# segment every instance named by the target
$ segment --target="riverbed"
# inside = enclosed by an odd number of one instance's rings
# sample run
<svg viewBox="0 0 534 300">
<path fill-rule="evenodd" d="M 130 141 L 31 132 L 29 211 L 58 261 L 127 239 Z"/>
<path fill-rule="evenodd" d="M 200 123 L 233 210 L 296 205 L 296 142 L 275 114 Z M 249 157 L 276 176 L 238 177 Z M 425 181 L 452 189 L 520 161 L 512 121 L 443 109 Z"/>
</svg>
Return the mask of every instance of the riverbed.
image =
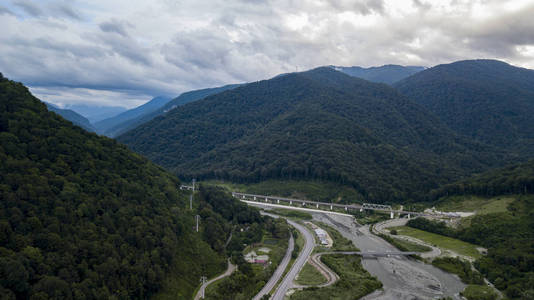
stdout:
<svg viewBox="0 0 534 300">
<path fill-rule="evenodd" d="M 404 299 L 408 300 L 419 299 L 438 299 L 444 297 L 450 297 L 454 299 L 461 299 L 459 293 L 466 287 L 457 276 L 443 271 L 433 266 L 402 256 L 391 256 L 393 257 L 362 258 L 362 265 L 367 271 L 378 278 L 383 284 L 383 291 L 377 291 L 363 298 L 365 300 L 390 300 Z M 335 228 L 345 237 L 351 240 L 361 251 L 378 252 L 399 251 L 385 241 L 369 232 L 369 226 L 360 226 L 351 217 L 313 213 L 314 219 L 325 223 Z"/>
</svg>

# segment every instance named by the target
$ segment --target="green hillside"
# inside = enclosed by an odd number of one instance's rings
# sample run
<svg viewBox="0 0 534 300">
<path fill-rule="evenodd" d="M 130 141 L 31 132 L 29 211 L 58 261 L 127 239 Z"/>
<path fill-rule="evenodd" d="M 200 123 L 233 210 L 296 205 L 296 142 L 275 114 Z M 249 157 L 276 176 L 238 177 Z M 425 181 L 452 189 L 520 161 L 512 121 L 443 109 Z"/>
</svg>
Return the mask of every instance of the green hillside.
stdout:
<svg viewBox="0 0 534 300">
<path fill-rule="evenodd" d="M 0 77 L 0 299 L 115 299 L 148 298 L 162 289 L 166 281 L 172 279 L 175 285 L 174 299 L 190 299 L 201 275 L 212 276 L 225 268 L 226 263 L 223 255 L 216 251 L 198 234 L 192 233 L 193 213 L 184 212 L 187 197 L 178 191 L 179 181 L 164 170 L 112 140 L 89 133 L 52 113 L 21 84 Z"/>
<path fill-rule="evenodd" d="M 475 266 L 500 290 L 505 291 L 506 295 L 512 299 L 529 299 L 534 293 L 533 285 L 534 281 L 534 188 L 534 161 L 494 170 L 447 186 L 432 194 L 438 198 L 436 203 L 438 207 L 457 207 L 461 209 L 468 209 L 475 200 L 481 210 L 476 215 L 465 220 L 459 228 L 453 229 L 442 224 L 429 221 L 420 218 L 410 221 L 408 225 L 424 230 L 456 238 L 488 248 L 488 255 L 484 256 L 476 261 Z M 494 204 L 506 203 L 504 210 Z"/>
<path fill-rule="evenodd" d="M 433 112 L 452 129 L 459 133 L 513 152 L 519 153 L 523 157 L 531 157 L 534 152 L 534 70 L 515 67 L 500 61 L 490 60 L 468 60 L 438 66 L 422 71 L 395 84 L 395 87 L 418 103 Z"/>
<path fill-rule="evenodd" d="M 445 127 L 437 118 L 384 84 L 378 84 L 355 78 L 325 67 L 301 73 L 293 73 L 246 85 L 214 95 L 178 108 L 119 137 L 120 141 L 180 176 L 201 179 L 226 179 L 235 182 L 259 182 L 270 179 L 322 180 L 353 186 L 364 198 L 379 202 L 392 201 L 420 196 L 420 192 L 424 192 L 473 172 L 482 170 L 496 162 L 493 149 L 463 139 Z"/>
</svg>

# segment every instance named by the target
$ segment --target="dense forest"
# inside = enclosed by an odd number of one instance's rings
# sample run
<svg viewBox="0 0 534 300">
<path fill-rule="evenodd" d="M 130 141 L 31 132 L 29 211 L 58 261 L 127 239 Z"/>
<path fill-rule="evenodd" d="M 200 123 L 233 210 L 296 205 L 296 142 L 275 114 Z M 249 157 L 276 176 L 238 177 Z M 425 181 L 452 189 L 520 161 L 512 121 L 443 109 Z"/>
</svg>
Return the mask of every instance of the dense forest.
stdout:
<svg viewBox="0 0 534 300">
<path fill-rule="evenodd" d="M 178 289 L 173 298 L 190 299 L 201 274 L 212 276 L 225 268 L 226 262 L 216 243 L 193 232 L 193 214 L 185 210 L 187 197 L 178 191 L 179 180 L 161 168 L 116 142 L 87 132 L 51 112 L 22 85 L 0 76 L 0 299 L 108 299 L 147 298 L 162 289 L 166 279 L 172 277 Z"/>
<path fill-rule="evenodd" d="M 258 182 L 270 179 L 324 180 L 352 186 L 366 199 L 378 202 L 388 202 L 420 197 L 422 192 L 437 188 L 440 184 L 454 181 L 468 174 L 502 163 L 503 154 L 493 148 L 469 141 L 455 134 L 430 113 L 386 85 L 373 83 L 346 75 L 329 68 L 319 68 L 306 72 L 289 74 L 235 88 L 180 107 L 119 137 L 120 141 L 184 178 L 211 179 L 225 179 L 235 182 Z"/>
<path fill-rule="evenodd" d="M 534 70 L 515 67 L 500 61 L 490 60 L 467 60 L 436 66 L 420 72 L 394 84 L 397 89 L 434 113 L 452 129 L 461 134 L 515 153 L 521 157 L 531 158 L 534 151 L 534 98 Z"/>
<path fill-rule="evenodd" d="M 431 192 L 428 200 L 435 200 L 445 196 L 462 195 L 476 195 L 486 197 L 511 194 L 534 194 L 534 159 L 528 162 L 488 171 L 476 176 L 450 184 L 445 185 Z"/>
</svg>

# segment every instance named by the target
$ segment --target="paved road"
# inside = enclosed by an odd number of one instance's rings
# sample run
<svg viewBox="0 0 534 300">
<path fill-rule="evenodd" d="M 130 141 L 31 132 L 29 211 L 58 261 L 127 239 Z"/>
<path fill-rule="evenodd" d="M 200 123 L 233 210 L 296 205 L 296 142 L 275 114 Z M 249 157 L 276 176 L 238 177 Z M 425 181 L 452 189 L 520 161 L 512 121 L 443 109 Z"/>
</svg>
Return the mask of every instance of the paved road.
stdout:
<svg viewBox="0 0 534 300">
<path fill-rule="evenodd" d="M 339 276 L 333 271 L 321 262 L 320 258 L 320 256 L 326 253 L 317 253 L 315 254 L 314 254 L 309 258 L 308 263 L 317 269 L 327 280 L 326 282 L 318 285 L 304 285 L 294 284 L 295 289 L 296 288 L 304 288 L 313 286 L 320 287 L 325 287 L 331 285 L 336 282 L 339 278 Z"/>
<path fill-rule="evenodd" d="M 305 244 L 299 255 L 292 266 L 290 270 L 286 275 L 271 298 L 271 299 L 276 300 L 283 300 L 288 290 L 293 286 L 293 282 L 295 278 L 300 272 L 303 266 L 304 266 L 313 250 L 315 243 L 314 238 L 309 230 L 303 226 L 288 219 L 287 220 L 289 224 L 294 227 L 298 230 L 305 240 Z"/>
<path fill-rule="evenodd" d="M 252 300 L 258 300 L 271 291 L 282 276 L 289 263 L 291 259 L 291 255 L 293 251 L 294 247 L 294 239 L 291 234 L 289 241 L 288 246 L 286 253 L 284 257 L 275 271 L 269 280 L 259 293 Z M 268 214 L 272 217 L 273 215 Z M 261 213 L 264 214 L 266 213 Z"/>
<path fill-rule="evenodd" d="M 235 271 L 236 267 L 235 265 L 231 264 L 230 260 L 228 260 L 228 267 L 226 271 L 222 274 L 208 281 L 201 286 L 194 299 L 197 300 L 199 300 L 201 297 L 207 286 L 216 281 L 230 275 Z"/>
</svg>

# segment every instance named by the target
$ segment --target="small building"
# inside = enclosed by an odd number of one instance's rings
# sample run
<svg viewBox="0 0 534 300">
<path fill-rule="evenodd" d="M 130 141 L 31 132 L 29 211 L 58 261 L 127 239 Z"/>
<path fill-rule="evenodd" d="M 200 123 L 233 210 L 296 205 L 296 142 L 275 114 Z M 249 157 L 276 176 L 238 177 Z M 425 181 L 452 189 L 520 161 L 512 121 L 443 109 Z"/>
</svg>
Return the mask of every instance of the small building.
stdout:
<svg viewBox="0 0 534 300">
<path fill-rule="evenodd" d="M 314 230 L 319 240 L 322 245 L 328 245 L 327 235 L 326 231 L 320 228 L 319 228 L 314 229 Z"/>
</svg>

